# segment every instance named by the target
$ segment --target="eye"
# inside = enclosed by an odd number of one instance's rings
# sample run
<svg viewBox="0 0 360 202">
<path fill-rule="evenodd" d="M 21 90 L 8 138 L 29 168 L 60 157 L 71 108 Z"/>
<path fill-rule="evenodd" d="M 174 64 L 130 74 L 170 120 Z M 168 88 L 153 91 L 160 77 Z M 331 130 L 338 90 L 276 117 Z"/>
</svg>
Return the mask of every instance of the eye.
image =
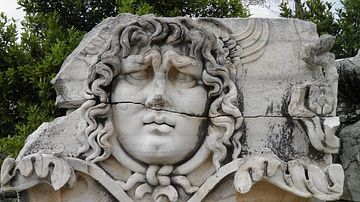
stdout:
<svg viewBox="0 0 360 202">
<path fill-rule="evenodd" d="M 188 83 L 193 81 L 195 79 L 191 76 L 180 72 L 178 72 L 175 74 L 175 78 L 174 78 L 177 82 L 184 83 Z"/>
<path fill-rule="evenodd" d="M 127 74 L 127 76 L 131 77 L 132 79 L 139 80 L 146 80 L 150 78 L 149 70 L 147 69 L 148 70 L 144 70 L 140 71 Z"/>
<path fill-rule="evenodd" d="M 144 69 L 146 70 L 142 70 L 125 74 L 125 80 L 130 83 L 134 85 L 146 85 L 146 83 L 150 80 L 152 76 L 152 72 L 148 69 Z"/>
<path fill-rule="evenodd" d="M 183 73 L 179 71 L 175 71 L 173 75 L 173 81 L 174 83 L 183 87 L 193 88 L 196 84 L 196 80 L 193 76 Z"/>
</svg>

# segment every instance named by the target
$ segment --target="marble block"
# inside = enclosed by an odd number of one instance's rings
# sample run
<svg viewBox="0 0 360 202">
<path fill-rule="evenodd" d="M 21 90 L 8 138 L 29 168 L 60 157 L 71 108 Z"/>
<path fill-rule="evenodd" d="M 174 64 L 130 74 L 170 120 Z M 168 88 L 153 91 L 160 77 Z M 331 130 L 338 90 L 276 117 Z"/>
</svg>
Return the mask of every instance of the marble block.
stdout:
<svg viewBox="0 0 360 202">
<path fill-rule="evenodd" d="M 59 72 L 52 82 L 57 93 L 56 106 L 69 110 L 67 114 L 41 126 L 28 138 L 24 147 L 16 159 L 7 158 L 1 168 L 1 191 L 18 191 L 21 201 L 155 201 L 285 201 L 338 200 L 343 193 L 344 173 L 341 165 L 332 163 L 332 154 L 339 153 L 340 141 L 336 134 L 340 121 L 336 115 L 338 78 L 334 55 L 328 52 L 336 39 L 329 35 L 318 36 L 314 23 L 293 19 L 261 19 L 165 18 L 158 18 L 151 15 L 141 16 L 125 14 L 106 19 L 85 36 L 81 43 L 65 61 Z"/>
</svg>

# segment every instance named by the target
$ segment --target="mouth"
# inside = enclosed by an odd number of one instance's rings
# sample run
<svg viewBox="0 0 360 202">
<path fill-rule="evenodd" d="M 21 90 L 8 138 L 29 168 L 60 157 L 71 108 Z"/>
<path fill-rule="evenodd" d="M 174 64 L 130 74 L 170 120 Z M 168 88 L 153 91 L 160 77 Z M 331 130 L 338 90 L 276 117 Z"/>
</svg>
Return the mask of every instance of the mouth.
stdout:
<svg viewBox="0 0 360 202">
<path fill-rule="evenodd" d="M 163 126 L 161 125 L 167 126 L 173 128 L 175 128 L 175 125 L 170 124 L 165 122 L 161 123 L 158 123 L 154 121 L 155 122 L 144 123 L 144 125 L 154 125 Z"/>
<path fill-rule="evenodd" d="M 161 123 L 151 122 L 149 123 L 144 123 L 145 128 L 148 128 L 146 129 L 150 131 L 148 132 L 155 132 L 157 134 L 164 134 L 168 133 L 174 129 L 175 127 L 175 125 L 171 125 L 167 123 Z"/>
<path fill-rule="evenodd" d="M 168 116 L 145 116 L 144 120 L 143 118 L 143 123 L 146 129 L 150 131 L 148 132 L 154 132 L 157 134 L 163 134 L 168 133 L 174 129 L 175 129 L 175 122 L 167 117 Z"/>
</svg>

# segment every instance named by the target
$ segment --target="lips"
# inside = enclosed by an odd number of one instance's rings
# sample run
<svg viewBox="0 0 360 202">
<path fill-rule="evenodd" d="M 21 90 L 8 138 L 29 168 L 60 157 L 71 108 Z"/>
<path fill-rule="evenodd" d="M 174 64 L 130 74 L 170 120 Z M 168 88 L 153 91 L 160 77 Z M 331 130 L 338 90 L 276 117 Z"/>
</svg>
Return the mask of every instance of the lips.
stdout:
<svg viewBox="0 0 360 202">
<path fill-rule="evenodd" d="M 144 116 L 143 121 L 144 126 L 150 131 L 152 131 L 158 133 L 168 133 L 175 128 L 175 121 L 174 121 L 170 118 L 167 116 L 160 114 L 154 115 L 156 114 L 149 114 Z"/>
</svg>

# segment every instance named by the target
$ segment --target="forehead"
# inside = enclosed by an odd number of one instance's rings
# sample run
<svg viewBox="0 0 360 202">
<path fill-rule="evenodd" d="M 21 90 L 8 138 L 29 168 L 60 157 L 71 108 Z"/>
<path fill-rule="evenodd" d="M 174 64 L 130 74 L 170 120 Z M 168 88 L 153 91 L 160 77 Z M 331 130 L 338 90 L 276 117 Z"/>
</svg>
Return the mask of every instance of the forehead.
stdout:
<svg viewBox="0 0 360 202">
<path fill-rule="evenodd" d="M 130 48 L 129 55 L 144 55 L 150 51 L 152 50 L 156 50 L 160 52 L 162 56 L 166 51 L 171 50 L 172 50 L 178 53 L 179 54 L 186 56 L 190 56 L 190 49 L 189 44 L 185 43 L 175 44 L 160 44 L 162 45 L 155 44 L 151 44 L 151 41 L 149 44 L 148 42 L 145 46 L 140 44 L 133 44 Z M 198 58 L 199 60 L 201 59 L 199 58 Z"/>
</svg>

